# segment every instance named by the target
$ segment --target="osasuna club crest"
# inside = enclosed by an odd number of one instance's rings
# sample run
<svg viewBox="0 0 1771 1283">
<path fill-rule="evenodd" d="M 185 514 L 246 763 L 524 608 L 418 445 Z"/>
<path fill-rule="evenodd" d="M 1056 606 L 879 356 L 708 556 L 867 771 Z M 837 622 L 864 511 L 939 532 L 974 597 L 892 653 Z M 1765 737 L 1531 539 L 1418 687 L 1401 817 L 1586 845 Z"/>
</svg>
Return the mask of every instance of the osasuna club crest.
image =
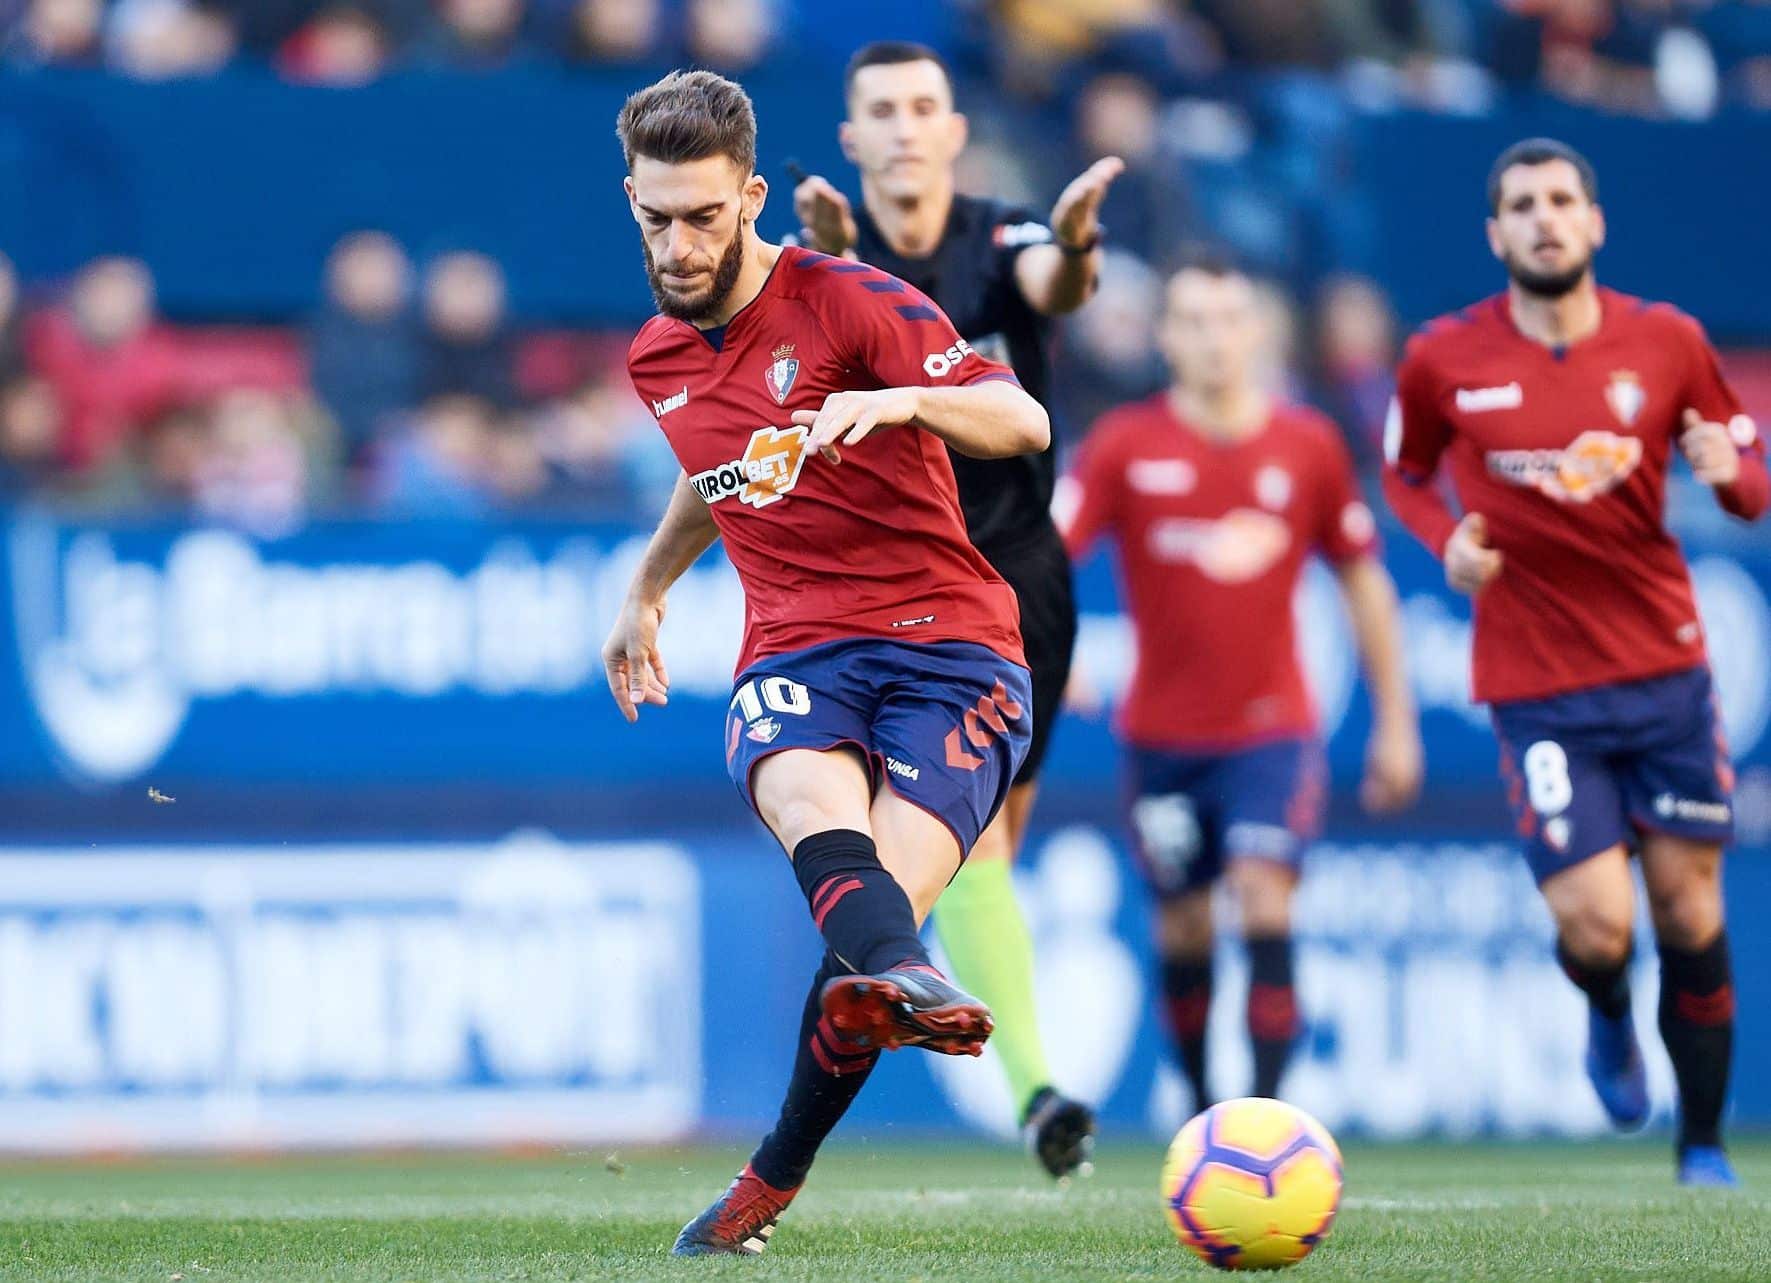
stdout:
<svg viewBox="0 0 1771 1283">
<path fill-rule="evenodd" d="M 772 351 L 772 362 L 765 372 L 765 383 L 778 404 L 783 404 L 791 391 L 799 370 L 799 362 L 793 355 L 795 348 L 793 344 L 782 344 Z"/>
<path fill-rule="evenodd" d="M 1633 425 L 1645 403 L 1646 395 L 1638 375 L 1633 371 L 1621 370 L 1613 373 L 1605 393 L 1608 404 L 1619 420 L 1627 427 Z"/>
</svg>

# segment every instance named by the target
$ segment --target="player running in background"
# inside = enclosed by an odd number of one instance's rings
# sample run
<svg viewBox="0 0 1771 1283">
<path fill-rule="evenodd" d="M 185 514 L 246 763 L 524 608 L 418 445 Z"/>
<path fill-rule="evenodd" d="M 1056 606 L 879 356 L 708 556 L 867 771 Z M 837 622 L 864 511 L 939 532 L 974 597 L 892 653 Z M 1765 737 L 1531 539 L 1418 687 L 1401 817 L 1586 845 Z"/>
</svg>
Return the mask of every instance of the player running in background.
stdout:
<svg viewBox="0 0 1771 1283">
<path fill-rule="evenodd" d="M 1300 1026 L 1294 984 L 1291 901 L 1303 848 L 1319 827 L 1327 784 L 1316 714 L 1298 658 L 1293 604 L 1301 571 L 1312 550 L 1328 558 L 1338 577 L 1372 693 L 1374 721 L 1361 797 L 1369 811 L 1399 810 L 1418 793 L 1423 763 L 1415 708 L 1405 674 L 1396 590 L 1378 555 L 1376 530 L 1336 427 L 1315 411 L 1274 401 L 1257 378 L 1257 361 L 1265 341 L 1254 283 L 1234 268 L 1202 259 L 1176 273 L 1169 285 L 1160 339 L 1175 380 L 1167 392 L 1104 415 L 1088 437 L 1058 499 L 1066 541 L 1078 557 L 1102 534 L 1113 538 L 1137 645 L 1137 665 L 1117 720 L 1128 747 L 1133 831 L 1141 866 L 1159 902 L 1156 930 L 1166 1008 L 1197 1109 L 1212 1103 L 1206 1080 L 1206 1029 L 1213 988 L 1211 887 L 1226 877 L 1238 906 L 1252 975 L 1246 1012 L 1255 1065 L 1254 1095 L 1275 1096 Z"/>
<path fill-rule="evenodd" d="M 881 41 L 858 50 L 844 74 L 848 117 L 840 126 L 841 147 L 861 172 L 862 206 L 858 210 L 822 176 L 800 180 L 794 197 L 806 244 L 885 269 L 929 294 L 978 352 L 1011 365 L 1026 391 L 1044 401 L 1049 377 L 1048 317 L 1073 310 L 1091 295 L 1101 259 L 1098 210 L 1109 185 L 1124 166 L 1115 158 L 1100 160 L 1062 192 L 1048 223 L 1032 210 L 955 193 L 955 164 L 967 141 L 967 119 L 955 110 L 950 76 L 939 54 L 923 45 Z M 997 1023 L 993 1040 L 1032 1151 L 1052 1176 L 1065 1176 L 1088 1159 L 1095 1124 L 1091 1110 L 1055 1090 L 1037 1026 L 1032 942 L 1014 892 L 1010 865 L 1024 839 L 1045 752 L 1068 678 L 1077 623 L 1069 563 L 1049 512 L 1057 466 L 1053 450 L 1002 459 L 975 459 L 955 450 L 952 459 L 970 539 L 1018 594 L 1022 634 L 1033 682 L 1032 739 L 1006 804 L 977 844 L 934 915 L 942 944 L 959 980 L 990 1005 Z"/>
<path fill-rule="evenodd" d="M 827 949 L 807 999 L 794 1068 L 779 1121 L 726 1193 L 679 1235 L 677 1254 L 758 1254 L 803 1181 L 819 1145 L 857 1094 L 882 1049 L 913 1044 L 952 1054 L 979 1054 L 992 1027 L 989 1011 L 932 967 L 917 928 L 1003 800 L 1027 744 L 1031 697 L 1012 592 L 966 538 L 947 448 L 987 458 L 1046 448 L 1049 419 L 1006 368 L 976 355 L 924 295 L 868 266 L 761 241 L 754 227 L 768 190 L 754 170 L 756 138 L 752 105 L 740 86 L 708 72 L 675 73 L 629 98 L 618 118 L 630 199 L 659 313 L 632 343 L 628 370 L 685 470 L 603 652 L 611 690 L 625 717 L 667 700 L 669 681 L 656 641 L 670 585 L 719 538 L 745 588 L 746 625 L 723 745 L 733 781 L 786 851 Z"/>
<path fill-rule="evenodd" d="M 1678 310 L 1597 287 L 1592 262 L 1606 235 L 1591 164 L 1566 145 L 1540 138 L 1515 145 L 1500 157 L 1489 177 L 1488 245 L 1510 275 L 1508 291 L 1430 324 L 1406 349 L 1387 441 L 1386 494 L 1399 517 L 1443 562 L 1450 585 L 1474 597 L 1473 696 L 1490 705 L 1508 791 L 1530 866 L 1557 923 L 1559 962 L 1590 1002 L 1588 1072 L 1607 1111 L 1619 1126 L 1640 1126 L 1649 1110 L 1643 1062 L 1633 1029 L 1629 980 L 1634 910 L 1628 855 L 1639 854 L 1662 965 L 1659 1025 L 1679 1086 L 1678 1179 L 1689 1185 L 1735 1184 L 1718 1131 L 1731 1059 L 1734 997 L 1720 886 L 1721 849 L 1731 836 L 1731 771 L 1716 712 L 1701 625 L 1683 556 L 1663 520 L 1667 471 L 1676 448 L 1729 513 L 1751 520 L 1765 511 L 1769 489 L 1762 448 L 1699 325 Z M 1444 461 L 1463 514 L 1454 516 L 1433 480 Z"/>
</svg>

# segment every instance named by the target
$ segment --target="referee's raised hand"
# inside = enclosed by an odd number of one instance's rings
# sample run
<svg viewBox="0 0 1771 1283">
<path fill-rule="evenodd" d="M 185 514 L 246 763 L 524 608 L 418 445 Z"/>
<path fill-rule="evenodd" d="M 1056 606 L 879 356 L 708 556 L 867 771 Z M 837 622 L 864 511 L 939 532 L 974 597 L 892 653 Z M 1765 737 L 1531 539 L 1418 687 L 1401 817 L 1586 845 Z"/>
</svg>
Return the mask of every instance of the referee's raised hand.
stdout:
<svg viewBox="0 0 1771 1283">
<path fill-rule="evenodd" d="M 1094 241 L 1097 232 L 1099 211 L 1109 187 L 1125 171 L 1125 162 L 1117 156 L 1109 156 L 1098 160 L 1069 183 L 1054 205 L 1050 221 L 1053 234 L 1061 245 L 1082 246 Z"/>
<path fill-rule="evenodd" d="M 852 250 L 858 239 L 858 229 L 848 198 L 820 175 L 808 175 L 797 183 L 794 193 L 794 208 L 801 225 L 801 243 L 821 252 L 841 256 Z"/>
</svg>

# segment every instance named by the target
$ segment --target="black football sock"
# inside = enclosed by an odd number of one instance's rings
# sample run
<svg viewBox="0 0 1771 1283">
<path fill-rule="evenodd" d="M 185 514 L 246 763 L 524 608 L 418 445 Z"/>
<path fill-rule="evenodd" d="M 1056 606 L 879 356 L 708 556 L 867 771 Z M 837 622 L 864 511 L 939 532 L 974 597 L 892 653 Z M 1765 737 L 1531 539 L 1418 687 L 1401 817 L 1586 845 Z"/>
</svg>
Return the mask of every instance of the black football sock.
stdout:
<svg viewBox="0 0 1771 1283">
<path fill-rule="evenodd" d="M 792 1190 L 803 1182 L 821 1144 L 856 1097 L 878 1059 L 879 1050 L 861 1048 L 843 1041 L 821 1015 L 820 992 L 827 981 L 849 970 L 828 952 L 815 976 L 802 1015 L 797 1053 L 786 1097 L 776 1125 L 751 1157 L 751 1169 L 775 1189 Z"/>
<path fill-rule="evenodd" d="M 1192 1089 L 1196 1109 L 1202 1110 L 1213 1103 L 1206 1086 L 1207 1029 L 1213 990 L 1213 964 L 1211 954 L 1196 957 L 1168 957 L 1162 961 L 1162 980 L 1165 1010 L 1175 1042 L 1182 1069 Z"/>
<path fill-rule="evenodd" d="M 1586 964 L 1575 959 L 1562 941 L 1558 940 L 1556 950 L 1558 963 L 1571 982 L 1585 994 L 1595 1011 L 1607 1019 L 1615 1020 L 1627 1015 L 1631 1006 L 1631 992 L 1628 970 L 1630 959 L 1628 955 L 1612 966 Z"/>
<path fill-rule="evenodd" d="M 867 835 L 853 830 L 829 830 L 801 840 L 793 853 L 793 866 L 817 926 L 830 950 L 850 973 L 875 974 L 907 962 L 929 965 L 929 957 L 920 940 L 910 902 L 902 888 L 878 860 L 874 841 Z"/>
<path fill-rule="evenodd" d="M 1725 931 L 1706 948 L 1693 952 L 1660 945 L 1661 991 L 1658 1011 L 1659 1027 L 1675 1072 L 1680 1101 L 1679 1148 L 1720 1144 L 1720 1120 L 1725 1101 L 1731 1065 L 1735 1004 L 1730 951 Z"/>
<path fill-rule="evenodd" d="M 1299 1016 L 1293 977 L 1293 945 L 1290 933 L 1277 935 L 1250 937 L 1246 942 L 1250 966 L 1250 985 L 1247 1003 L 1247 1020 L 1255 1063 L 1254 1096 L 1275 1097 L 1299 1033 Z"/>
</svg>

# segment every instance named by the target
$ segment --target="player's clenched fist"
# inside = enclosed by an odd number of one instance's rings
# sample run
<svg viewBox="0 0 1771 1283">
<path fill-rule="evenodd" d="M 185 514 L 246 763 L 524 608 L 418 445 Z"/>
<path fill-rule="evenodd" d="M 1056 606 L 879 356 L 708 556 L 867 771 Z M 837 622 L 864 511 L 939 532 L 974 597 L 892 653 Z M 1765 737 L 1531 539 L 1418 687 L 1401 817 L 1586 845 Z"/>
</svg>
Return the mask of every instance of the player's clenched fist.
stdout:
<svg viewBox="0 0 1771 1283">
<path fill-rule="evenodd" d="M 799 182 L 794 191 L 794 209 L 801 225 L 801 239 L 804 244 L 825 253 L 842 256 L 856 245 L 859 233 L 848 198 L 820 175 L 811 175 Z"/>
<path fill-rule="evenodd" d="M 1680 438 L 1681 449 L 1698 479 L 1710 486 L 1729 485 L 1738 479 L 1740 467 L 1739 450 L 1727 426 L 1723 424 L 1705 420 L 1697 410 L 1689 408 L 1683 414 L 1684 430 Z"/>
<path fill-rule="evenodd" d="M 879 426 L 909 423 L 916 417 L 919 405 L 917 388 L 900 387 L 863 391 L 845 391 L 831 394 L 818 411 L 795 411 L 792 415 L 793 424 L 810 428 L 804 447 L 821 453 L 831 463 L 841 463 L 837 442 L 848 447 L 857 444 Z"/>
<path fill-rule="evenodd" d="M 664 615 L 664 602 L 644 602 L 628 598 L 602 651 L 607 681 L 616 703 L 627 722 L 636 722 L 641 704 L 667 705 L 669 679 L 655 640 Z"/>
<path fill-rule="evenodd" d="M 1490 547 L 1485 519 L 1481 513 L 1469 513 L 1461 521 L 1446 544 L 1443 559 L 1447 582 L 1457 591 L 1471 595 L 1478 593 L 1502 570 L 1503 555 Z"/>
</svg>

